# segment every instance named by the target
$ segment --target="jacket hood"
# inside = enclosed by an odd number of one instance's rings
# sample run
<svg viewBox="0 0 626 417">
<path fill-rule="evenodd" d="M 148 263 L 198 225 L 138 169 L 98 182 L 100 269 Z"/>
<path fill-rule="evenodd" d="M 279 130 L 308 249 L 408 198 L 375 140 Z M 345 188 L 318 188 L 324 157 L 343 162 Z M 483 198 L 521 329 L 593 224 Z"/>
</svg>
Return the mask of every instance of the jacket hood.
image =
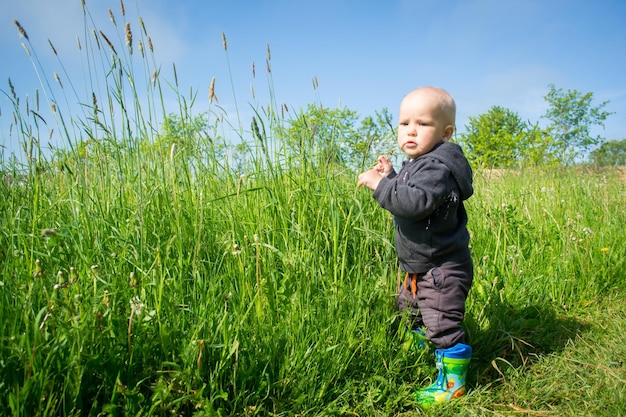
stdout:
<svg viewBox="0 0 626 417">
<path fill-rule="evenodd" d="M 461 147 L 457 144 L 449 142 L 444 142 L 437 145 L 428 153 L 423 156 L 429 156 L 437 159 L 449 167 L 455 180 L 459 186 L 462 200 L 468 199 L 473 193 L 473 183 L 472 170 L 463 152 Z"/>
</svg>

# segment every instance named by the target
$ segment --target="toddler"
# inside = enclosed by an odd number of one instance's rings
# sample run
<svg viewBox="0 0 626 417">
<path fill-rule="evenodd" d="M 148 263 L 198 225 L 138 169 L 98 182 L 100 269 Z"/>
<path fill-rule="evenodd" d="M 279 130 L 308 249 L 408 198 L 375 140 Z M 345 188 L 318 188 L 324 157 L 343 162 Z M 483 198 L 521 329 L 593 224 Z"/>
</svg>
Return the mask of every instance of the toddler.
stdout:
<svg viewBox="0 0 626 417">
<path fill-rule="evenodd" d="M 460 147 L 449 141 L 455 129 L 456 106 L 452 97 L 444 90 L 434 87 L 422 87 L 408 93 L 401 101 L 398 130 L 398 146 L 408 157 L 397 174 L 389 160 L 384 156 L 379 156 L 375 167 L 359 175 L 358 186 L 365 186 L 373 191 L 373 197 L 381 207 L 393 213 L 395 228 L 395 245 L 400 268 L 405 276 L 397 297 L 398 309 L 409 317 L 409 333 L 416 336 L 423 334 L 434 344 L 439 375 L 434 384 L 416 392 L 417 401 L 424 406 L 446 401 L 464 395 L 466 374 L 473 349 L 465 343 L 464 331 L 461 325 L 465 311 L 465 302 L 473 280 L 473 266 L 469 248 L 469 234 L 466 226 L 467 216 L 463 202 L 473 194 L 472 170 Z"/>
</svg>

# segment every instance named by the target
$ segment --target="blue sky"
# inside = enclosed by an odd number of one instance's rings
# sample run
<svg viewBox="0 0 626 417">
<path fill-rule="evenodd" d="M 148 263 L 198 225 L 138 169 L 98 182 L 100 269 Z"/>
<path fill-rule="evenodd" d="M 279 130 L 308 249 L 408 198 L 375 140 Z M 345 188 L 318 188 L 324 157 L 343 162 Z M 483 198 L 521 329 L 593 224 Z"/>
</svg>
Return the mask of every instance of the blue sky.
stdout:
<svg viewBox="0 0 626 417">
<path fill-rule="evenodd" d="M 551 82 L 561 88 L 594 93 L 594 105 L 609 100 L 606 110 L 616 113 L 608 118 L 604 131 L 595 132 L 609 139 L 626 139 L 626 3 L 622 0 L 391 0 L 387 1 L 349 0 L 298 1 L 294 0 L 243 1 L 183 0 L 125 0 L 126 20 L 139 32 L 138 16 L 142 17 L 155 48 L 156 62 L 165 78 L 173 81 L 172 66 L 175 62 L 181 91 L 198 90 L 197 113 L 208 109 L 207 91 L 212 78 L 216 78 L 216 92 L 221 106 L 234 113 L 236 99 L 244 127 L 249 125 L 252 83 L 260 104 L 267 104 L 268 80 L 265 70 L 268 43 L 271 51 L 271 83 L 276 102 L 295 110 L 317 101 L 327 107 L 344 106 L 366 116 L 387 107 L 395 117 L 400 99 L 408 90 L 421 85 L 436 85 L 445 88 L 456 98 L 458 110 L 457 127 L 462 132 L 469 116 L 478 116 L 497 104 L 518 113 L 523 118 L 537 123 L 547 107 L 544 98 Z M 84 36 L 81 0 L 3 0 L 0 4 L 0 89 L 7 92 L 9 76 L 19 96 L 33 96 L 35 89 L 42 89 L 12 21 L 16 18 L 25 29 L 48 78 L 55 71 L 61 74 L 61 68 L 47 41 L 51 40 L 72 80 L 84 79 L 84 63 L 75 38 Z M 85 0 L 97 27 L 117 40 L 117 33 L 106 10 L 112 9 L 119 26 L 123 26 L 119 0 Z M 6 131 L 12 119 L 10 101 L 0 94 L 0 145 L 13 150 L 15 139 Z M 222 32 L 228 40 L 228 55 L 223 51 Z M 256 78 L 252 80 L 252 61 L 256 67 Z M 313 89 L 312 78 L 317 78 L 319 88 Z"/>
</svg>

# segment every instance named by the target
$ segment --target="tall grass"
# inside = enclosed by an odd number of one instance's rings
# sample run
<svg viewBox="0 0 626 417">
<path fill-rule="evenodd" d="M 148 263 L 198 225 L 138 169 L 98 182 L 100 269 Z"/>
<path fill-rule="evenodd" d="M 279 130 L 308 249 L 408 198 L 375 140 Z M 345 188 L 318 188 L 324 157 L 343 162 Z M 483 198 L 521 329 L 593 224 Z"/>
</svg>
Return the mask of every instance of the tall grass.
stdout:
<svg viewBox="0 0 626 417">
<path fill-rule="evenodd" d="M 389 415 L 417 409 L 410 392 L 433 378 L 431 355 L 402 352 L 394 303 L 397 273 L 391 217 L 377 206 L 366 191 L 355 189 L 355 173 L 317 156 L 311 140 L 294 141 L 304 148 L 291 150 L 280 135 L 287 122 L 275 103 L 255 108 L 249 131 L 238 113 L 234 124 L 213 100 L 205 113 L 210 121 L 199 131 L 193 129 L 195 96 L 178 94 L 176 75 L 170 84 L 178 100 L 179 136 L 164 135 L 159 124 L 168 117 L 160 75 L 146 46 L 138 64 L 130 53 L 126 24 L 115 38 L 93 27 L 86 8 L 86 28 L 82 46 L 93 92 L 88 93 L 84 113 L 67 114 L 59 102 L 74 100 L 74 93 L 53 102 L 65 147 L 51 157 L 41 150 L 41 120 L 11 92 L 16 122 L 26 151 L 25 166 L 10 158 L 3 160 L 0 238 L 1 273 L 0 336 L 0 410 L 13 415 Z M 443 409 L 451 414 L 497 410 L 486 389 L 506 391 L 507 382 L 551 357 L 559 355 L 593 328 L 594 320 L 582 320 L 583 311 L 616 299 L 624 288 L 624 184 L 614 172 L 579 172 L 564 170 L 475 174 L 477 195 L 468 202 L 476 276 L 468 304 L 466 327 L 476 354 L 470 376 L 471 395 Z M 233 126 L 240 144 L 233 146 L 222 135 Z M 150 44 L 149 35 L 140 21 L 142 46 Z M 608 404 L 608 413 L 620 409 L 616 402 Z"/>
</svg>

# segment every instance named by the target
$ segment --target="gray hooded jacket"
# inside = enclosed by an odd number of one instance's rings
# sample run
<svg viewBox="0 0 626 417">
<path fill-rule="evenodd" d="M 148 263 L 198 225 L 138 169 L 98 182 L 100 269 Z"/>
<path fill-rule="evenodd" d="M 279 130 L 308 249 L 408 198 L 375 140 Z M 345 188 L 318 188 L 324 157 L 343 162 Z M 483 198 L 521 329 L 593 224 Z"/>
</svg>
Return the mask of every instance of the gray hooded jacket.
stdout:
<svg viewBox="0 0 626 417">
<path fill-rule="evenodd" d="M 412 160 L 405 161 L 399 173 L 393 172 L 382 180 L 372 195 L 381 206 L 393 214 L 395 225 L 395 244 L 401 270 L 411 273 L 423 273 L 435 267 L 450 263 L 462 263 L 471 260 L 469 248 L 469 234 L 467 228 L 467 216 L 463 201 L 469 198 L 473 193 L 471 168 L 460 147 L 456 143 L 444 142 L 435 146 L 431 151 Z"/>
</svg>

